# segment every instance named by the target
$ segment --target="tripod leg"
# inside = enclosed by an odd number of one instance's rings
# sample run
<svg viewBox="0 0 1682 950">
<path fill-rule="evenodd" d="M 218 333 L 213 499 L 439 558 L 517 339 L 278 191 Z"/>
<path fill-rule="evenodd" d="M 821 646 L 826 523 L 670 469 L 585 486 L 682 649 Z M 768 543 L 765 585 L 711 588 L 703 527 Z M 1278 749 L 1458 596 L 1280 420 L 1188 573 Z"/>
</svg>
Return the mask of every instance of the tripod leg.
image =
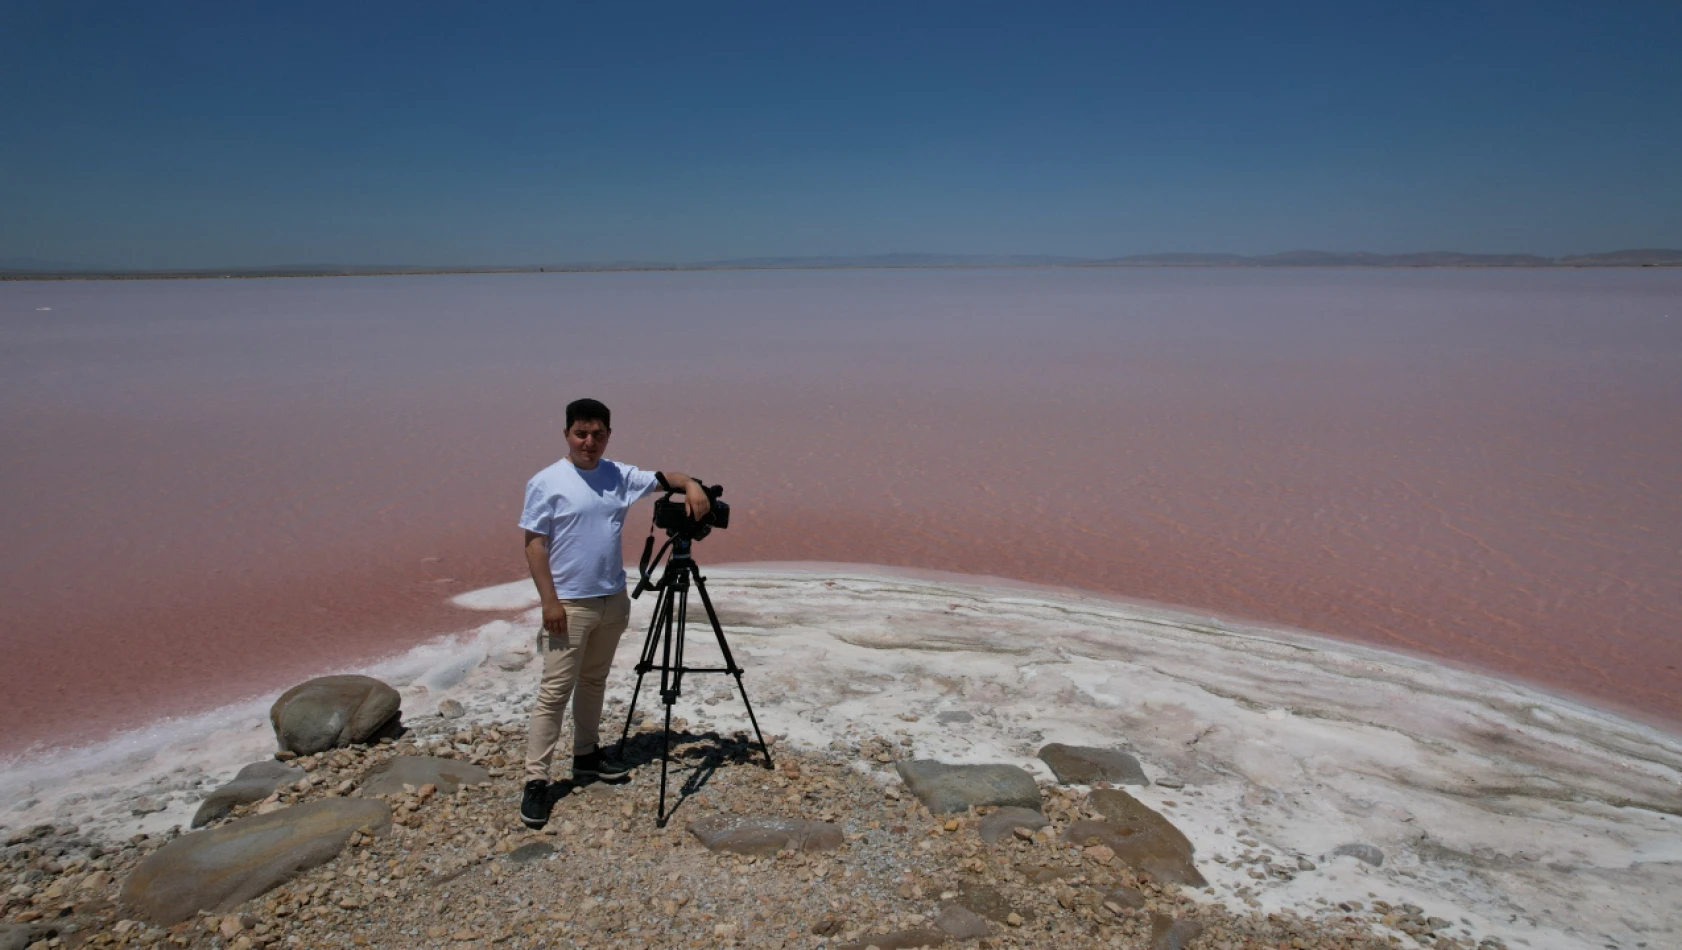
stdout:
<svg viewBox="0 0 1682 950">
<path fill-rule="evenodd" d="M 657 809 L 657 827 L 665 827 L 667 821 L 666 804 L 670 750 L 672 708 L 677 696 L 677 678 L 672 662 L 674 627 L 674 599 L 679 617 L 681 616 L 683 591 L 680 584 L 675 583 L 665 591 L 672 595 L 666 602 L 661 629 L 662 664 L 661 668 L 661 698 L 665 707 L 659 801 Z M 676 630 L 681 651 L 681 626 Z"/>
<path fill-rule="evenodd" d="M 700 596 L 711 626 L 725 661 L 728 672 L 733 676 L 765 759 L 765 768 L 770 769 L 774 768 L 767 744 L 764 739 L 742 681 L 743 670 L 736 663 L 726 640 L 716 613 L 705 587 L 704 578 L 700 575 L 698 565 L 691 568 L 694 574 L 695 587 Z"/>
<path fill-rule="evenodd" d="M 622 756 L 626 746 L 638 699 L 645 674 L 653 668 L 653 659 L 657 645 L 662 613 L 668 605 L 668 590 L 662 586 L 657 596 L 651 621 L 636 669 L 637 678 L 627 713 L 625 727 L 617 750 Z"/>
<path fill-rule="evenodd" d="M 671 703 L 681 696 L 683 677 L 686 671 L 685 662 L 687 611 L 689 584 L 687 571 L 681 571 L 675 579 L 675 586 L 677 591 L 676 606 L 674 679 L 672 685 Z"/>
<path fill-rule="evenodd" d="M 657 827 L 664 828 L 667 822 L 666 804 L 670 747 L 671 713 L 672 707 L 668 702 L 665 708 L 665 727 L 663 731 L 663 742 L 661 767 L 659 801 L 657 809 Z"/>
</svg>

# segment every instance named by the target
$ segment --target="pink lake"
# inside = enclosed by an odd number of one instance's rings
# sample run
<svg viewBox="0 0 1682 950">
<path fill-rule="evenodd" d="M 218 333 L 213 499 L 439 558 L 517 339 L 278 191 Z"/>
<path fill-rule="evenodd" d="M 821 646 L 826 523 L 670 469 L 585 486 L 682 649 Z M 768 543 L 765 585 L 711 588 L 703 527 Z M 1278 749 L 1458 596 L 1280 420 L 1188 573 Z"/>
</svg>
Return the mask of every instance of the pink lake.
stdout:
<svg viewBox="0 0 1682 950">
<path fill-rule="evenodd" d="M 718 272 L 249 280 L 0 283 L 0 637 L 6 721 L 0 753 L 99 738 L 156 717 L 199 711 L 392 653 L 480 621 L 446 604 L 449 595 L 521 576 L 517 511 L 525 478 L 563 453 L 560 412 L 569 399 L 594 395 L 615 409 L 611 456 L 645 467 L 679 469 L 725 485 L 736 523 L 696 548 L 701 561 L 854 561 L 1011 577 L 1283 624 L 1498 672 L 1674 728 L 1682 712 L 1682 270 L 1160 270 Z M 646 506 L 627 521 L 628 548 L 647 531 Z"/>
</svg>

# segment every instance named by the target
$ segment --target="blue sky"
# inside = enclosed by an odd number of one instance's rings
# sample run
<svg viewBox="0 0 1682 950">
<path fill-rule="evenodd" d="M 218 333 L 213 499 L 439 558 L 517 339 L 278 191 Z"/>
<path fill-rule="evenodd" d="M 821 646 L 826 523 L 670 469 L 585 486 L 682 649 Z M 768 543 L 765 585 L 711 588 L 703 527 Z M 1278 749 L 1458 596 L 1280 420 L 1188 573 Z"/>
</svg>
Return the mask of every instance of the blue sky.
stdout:
<svg viewBox="0 0 1682 950">
<path fill-rule="evenodd" d="M 1148 4 L 833 3 L 431 4 L 0 3 L 0 255 L 143 268 L 307 263 L 541 263 L 921 252 L 1100 256 L 1178 250 L 1261 253 L 1299 248 L 1567 253 L 1682 243 L 1682 3 L 1501 2 Z"/>
</svg>

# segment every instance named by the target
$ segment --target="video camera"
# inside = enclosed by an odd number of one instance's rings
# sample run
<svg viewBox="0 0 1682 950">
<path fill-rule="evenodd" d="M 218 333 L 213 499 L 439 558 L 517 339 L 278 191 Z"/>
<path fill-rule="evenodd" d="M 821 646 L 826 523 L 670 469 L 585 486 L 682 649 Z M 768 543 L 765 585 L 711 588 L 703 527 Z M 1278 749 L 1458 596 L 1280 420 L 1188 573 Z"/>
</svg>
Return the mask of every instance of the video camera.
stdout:
<svg viewBox="0 0 1682 950">
<path fill-rule="evenodd" d="M 683 500 L 672 500 L 674 492 L 669 489 L 664 497 L 656 500 L 654 507 L 653 526 L 665 530 L 669 536 L 697 540 L 706 537 L 713 528 L 726 529 L 729 525 L 729 505 L 719 499 L 723 491 L 723 486 L 705 486 L 701 485 L 711 502 L 711 508 L 704 518 L 697 520 L 690 517 Z"/>
</svg>

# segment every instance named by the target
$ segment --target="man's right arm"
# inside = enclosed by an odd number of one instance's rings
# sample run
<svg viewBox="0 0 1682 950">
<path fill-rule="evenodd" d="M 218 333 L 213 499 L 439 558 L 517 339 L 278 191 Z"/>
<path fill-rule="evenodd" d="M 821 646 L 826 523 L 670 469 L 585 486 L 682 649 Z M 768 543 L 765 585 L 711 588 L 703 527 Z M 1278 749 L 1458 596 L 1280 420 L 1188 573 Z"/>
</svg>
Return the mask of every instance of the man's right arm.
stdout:
<svg viewBox="0 0 1682 950">
<path fill-rule="evenodd" d="M 548 539 L 545 535 L 525 529 L 525 556 L 532 578 L 540 596 L 544 629 L 552 636 L 565 636 L 567 631 L 566 616 L 555 589 L 550 564 Z"/>
</svg>

